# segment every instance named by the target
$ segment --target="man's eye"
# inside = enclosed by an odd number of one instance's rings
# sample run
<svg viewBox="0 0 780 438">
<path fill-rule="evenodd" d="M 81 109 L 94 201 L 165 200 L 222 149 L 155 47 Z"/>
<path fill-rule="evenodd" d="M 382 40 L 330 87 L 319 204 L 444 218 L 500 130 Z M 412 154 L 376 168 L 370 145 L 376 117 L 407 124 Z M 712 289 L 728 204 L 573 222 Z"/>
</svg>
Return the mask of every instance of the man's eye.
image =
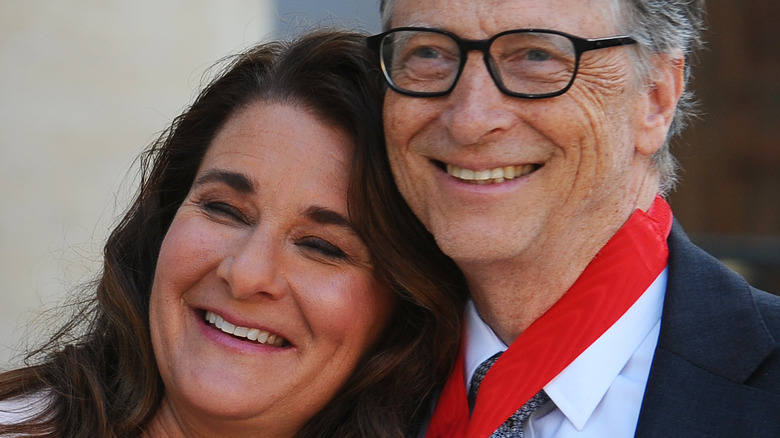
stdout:
<svg viewBox="0 0 780 438">
<path fill-rule="evenodd" d="M 348 258 L 346 253 L 336 246 L 320 238 L 314 237 L 307 237 L 299 240 L 296 244 L 306 250 L 310 250 L 315 252 L 330 259 L 339 260 L 343 260 Z"/>
<path fill-rule="evenodd" d="M 412 51 L 412 56 L 417 58 L 428 59 L 435 59 L 440 57 L 440 52 L 434 48 L 429 46 L 422 46 Z"/>
<path fill-rule="evenodd" d="M 526 54 L 526 58 L 529 60 L 538 62 L 550 60 L 551 55 L 548 51 L 540 49 L 529 50 Z"/>
</svg>

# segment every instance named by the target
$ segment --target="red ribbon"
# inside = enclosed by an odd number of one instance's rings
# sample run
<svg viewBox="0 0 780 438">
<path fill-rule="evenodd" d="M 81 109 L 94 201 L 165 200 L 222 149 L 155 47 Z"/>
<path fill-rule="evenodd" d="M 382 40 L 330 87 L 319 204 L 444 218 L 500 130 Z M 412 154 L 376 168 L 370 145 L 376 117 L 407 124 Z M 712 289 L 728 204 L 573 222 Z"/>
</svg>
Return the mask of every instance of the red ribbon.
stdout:
<svg viewBox="0 0 780 438">
<path fill-rule="evenodd" d="M 473 413 L 470 419 L 463 375 L 463 349 L 461 344 L 458 362 L 445 385 L 426 434 L 427 438 L 447 438 L 462 437 L 487 438 L 527 401 L 563 370 L 616 322 L 639 298 L 666 266 L 668 258 L 667 238 L 672 224 L 671 208 L 661 197 L 657 197 L 646 214 L 638 209 L 620 230 L 610 239 L 564 296 L 543 315 L 524 331 L 490 369 L 481 384 Z"/>
</svg>

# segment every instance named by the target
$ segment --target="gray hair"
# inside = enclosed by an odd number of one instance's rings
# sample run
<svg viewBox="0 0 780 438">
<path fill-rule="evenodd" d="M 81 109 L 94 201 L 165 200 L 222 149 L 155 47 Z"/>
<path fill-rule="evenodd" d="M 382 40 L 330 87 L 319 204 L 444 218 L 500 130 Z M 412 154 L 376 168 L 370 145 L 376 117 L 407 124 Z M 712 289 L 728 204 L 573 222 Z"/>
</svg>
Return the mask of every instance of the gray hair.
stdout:
<svg viewBox="0 0 780 438">
<path fill-rule="evenodd" d="M 634 53 L 634 63 L 640 79 L 648 82 L 652 72 L 652 55 L 659 53 L 671 53 L 681 50 L 685 58 L 685 62 L 683 95 L 680 99 L 664 145 L 652 158 L 660 176 L 659 192 L 665 196 L 676 186 L 678 164 L 671 152 L 671 140 L 682 132 L 689 119 L 696 116 L 696 107 L 693 94 L 687 86 L 691 76 L 691 66 L 694 54 L 703 46 L 703 38 L 705 7 L 705 0 L 616 0 L 618 7 L 617 15 L 619 29 L 639 42 Z M 388 31 L 396 2 L 395 0 L 381 0 L 380 7 L 383 29 Z"/>
</svg>

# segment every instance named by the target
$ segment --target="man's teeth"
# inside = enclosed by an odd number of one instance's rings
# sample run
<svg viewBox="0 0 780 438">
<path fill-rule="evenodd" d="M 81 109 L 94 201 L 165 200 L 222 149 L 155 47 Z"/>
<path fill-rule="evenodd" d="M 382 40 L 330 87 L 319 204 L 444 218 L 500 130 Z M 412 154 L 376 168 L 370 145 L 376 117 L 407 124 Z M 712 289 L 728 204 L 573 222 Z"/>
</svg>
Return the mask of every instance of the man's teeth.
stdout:
<svg viewBox="0 0 780 438">
<path fill-rule="evenodd" d="M 447 163 L 446 169 L 448 174 L 463 181 L 475 184 L 487 184 L 500 183 L 527 175 L 535 170 L 537 166 L 533 164 L 529 164 L 516 166 L 508 166 L 491 169 L 475 171 L 470 169 L 461 168 Z"/>
<path fill-rule="evenodd" d="M 234 336 L 248 339 L 263 344 L 280 347 L 285 343 L 285 340 L 281 337 L 259 329 L 237 326 L 224 320 L 222 317 L 208 310 L 205 314 L 205 320 L 217 328 L 226 333 Z"/>
</svg>

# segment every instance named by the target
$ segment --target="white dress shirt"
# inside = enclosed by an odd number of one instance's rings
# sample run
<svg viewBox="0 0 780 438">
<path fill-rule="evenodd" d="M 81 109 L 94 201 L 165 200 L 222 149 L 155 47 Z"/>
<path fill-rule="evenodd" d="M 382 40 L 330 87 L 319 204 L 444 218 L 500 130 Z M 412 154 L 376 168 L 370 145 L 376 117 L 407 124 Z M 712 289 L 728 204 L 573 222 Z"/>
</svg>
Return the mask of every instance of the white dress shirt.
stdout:
<svg viewBox="0 0 780 438">
<path fill-rule="evenodd" d="M 634 436 L 646 384 L 660 329 L 660 323 L 667 278 L 666 268 L 642 295 L 619 320 L 550 382 L 544 388 L 551 400 L 536 411 L 524 425 L 524 438 L 604 437 L 617 438 Z M 472 376 L 479 364 L 497 352 L 507 350 L 506 346 L 480 318 L 472 302 L 467 305 L 465 321 L 466 339 L 464 363 L 464 380 L 468 388 Z"/>
</svg>

